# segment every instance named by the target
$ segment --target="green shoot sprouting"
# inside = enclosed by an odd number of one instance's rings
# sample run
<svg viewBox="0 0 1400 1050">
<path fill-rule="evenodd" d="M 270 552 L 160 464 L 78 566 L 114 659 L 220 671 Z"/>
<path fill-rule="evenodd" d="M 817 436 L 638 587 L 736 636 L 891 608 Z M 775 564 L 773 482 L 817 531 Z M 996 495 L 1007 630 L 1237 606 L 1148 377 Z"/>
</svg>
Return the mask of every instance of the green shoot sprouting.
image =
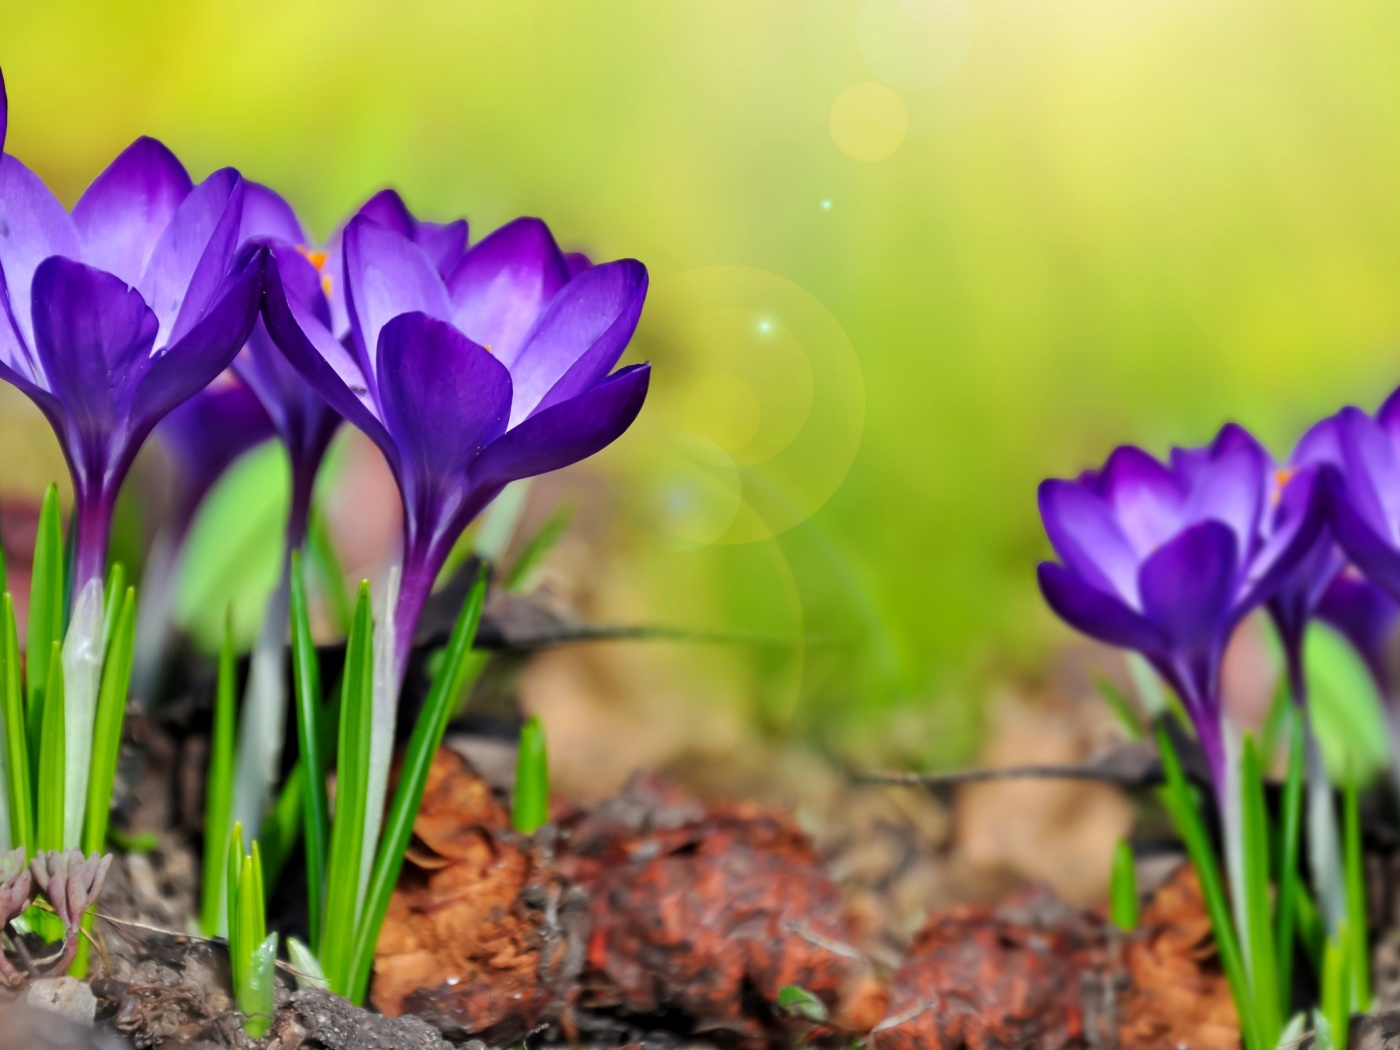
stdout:
<svg viewBox="0 0 1400 1050">
<path fill-rule="evenodd" d="M 277 934 L 267 934 L 262 865 L 258 842 L 253 840 L 250 853 L 244 853 L 241 824 L 235 826 L 228 843 L 228 940 L 232 981 L 238 1008 L 244 1015 L 244 1029 L 251 1038 L 261 1038 L 271 1026 L 274 1005 Z"/>
<path fill-rule="evenodd" d="M 1123 932 L 1133 932 L 1139 924 L 1139 901 L 1136 883 L 1133 852 L 1130 843 L 1125 839 L 1120 839 L 1114 848 L 1110 880 L 1110 918 L 1114 925 Z"/>
<path fill-rule="evenodd" d="M 537 716 L 533 716 L 525 722 L 520 731 L 512 814 L 512 827 L 521 834 L 531 834 L 548 821 L 549 795 L 549 774 L 546 742 L 542 724 Z"/>
<path fill-rule="evenodd" d="M 225 900 L 226 892 L 226 860 L 231 826 L 235 744 L 236 738 L 236 662 L 231 609 L 226 615 L 224 636 L 219 655 L 207 777 L 204 822 L 204 850 L 200 928 L 204 935 L 212 937 L 227 932 Z"/>
</svg>

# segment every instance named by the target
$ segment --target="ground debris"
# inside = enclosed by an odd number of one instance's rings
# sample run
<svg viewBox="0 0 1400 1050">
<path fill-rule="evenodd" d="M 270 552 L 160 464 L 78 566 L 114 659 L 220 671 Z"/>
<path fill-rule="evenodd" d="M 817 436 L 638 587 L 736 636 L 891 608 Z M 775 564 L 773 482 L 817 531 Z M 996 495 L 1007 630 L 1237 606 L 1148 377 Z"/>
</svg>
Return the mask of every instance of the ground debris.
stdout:
<svg viewBox="0 0 1400 1050">
<path fill-rule="evenodd" d="M 1165 1046 L 1188 1045 L 1195 1050 L 1238 1050 L 1241 1037 L 1237 1014 L 1227 980 L 1220 965 L 1195 868 L 1183 862 L 1172 877 L 1159 888 L 1144 911 L 1138 932 L 1125 946 L 1128 987 L 1121 1003 L 1120 1043 L 1122 1050 L 1156 1050 Z"/>
<path fill-rule="evenodd" d="M 1103 922 L 1095 916 L 1065 908 L 1045 889 L 1032 888 L 999 910 L 969 904 L 933 914 L 916 939 L 895 978 L 888 1013 L 871 1034 L 871 1050 L 931 1050 L 935 1048 L 1054 1050 L 1083 1043 L 1090 1032 L 1085 1019 L 1096 1014 L 1102 996 L 1085 993 L 1096 981 L 1084 979 L 1104 972 L 1107 936 Z"/>
<path fill-rule="evenodd" d="M 576 979 L 578 964 L 568 967 L 568 954 L 558 949 L 575 917 L 582 919 L 582 908 L 570 905 L 568 889 L 534 841 L 510 832 L 505 811 L 462 757 L 444 749 L 435 759 L 405 867 L 390 906 L 376 952 L 372 1002 L 387 1015 L 411 1013 L 423 1016 L 453 1037 L 478 1036 L 493 1042 L 513 1043 L 559 1012 L 565 987 Z M 573 957 L 582 959 L 581 933 L 571 937 L 579 946 Z"/>
<path fill-rule="evenodd" d="M 785 985 L 801 986 L 822 1001 L 836 1030 L 851 1034 L 866 1032 L 883 1012 L 887 992 L 857 948 L 839 891 L 824 870 L 815 849 L 786 811 L 751 803 L 716 806 L 707 811 L 659 778 L 640 776 L 632 779 L 618 803 L 578 820 L 560 864 L 590 892 L 591 933 L 580 1007 L 646 1015 L 676 1010 L 694 1019 L 697 1030 L 733 1032 L 745 1041 L 763 1046 L 791 1023 L 772 1009 Z"/>
<path fill-rule="evenodd" d="M 840 896 L 809 840 L 784 811 L 750 803 L 707 808 L 668 782 L 655 776 L 637 776 L 620 796 L 592 810 L 563 813 L 555 826 L 529 838 L 511 833 L 505 811 L 463 758 L 445 750 L 436 758 L 403 877 L 392 902 L 376 957 L 373 1002 L 387 1014 L 418 1013 L 454 1038 L 470 1035 L 510 1043 L 544 1027 L 577 1034 L 722 1031 L 764 1046 L 795 1024 L 774 1008 L 783 987 L 798 984 L 823 1001 L 836 1031 L 862 1034 L 883 1014 L 885 990 L 854 943 Z"/>
</svg>

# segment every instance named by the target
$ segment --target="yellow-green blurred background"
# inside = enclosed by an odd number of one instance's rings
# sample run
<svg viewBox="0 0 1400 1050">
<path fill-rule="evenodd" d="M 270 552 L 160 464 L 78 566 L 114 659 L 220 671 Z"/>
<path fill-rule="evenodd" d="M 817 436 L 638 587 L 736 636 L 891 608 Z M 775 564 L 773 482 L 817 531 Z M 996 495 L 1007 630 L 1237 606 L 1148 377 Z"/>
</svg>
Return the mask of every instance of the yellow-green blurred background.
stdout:
<svg viewBox="0 0 1400 1050">
<path fill-rule="evenodd" d="M 1032 568 L 1046 550 L 1033 504 L 1037 480 L 1096 463 L 1115 442 L 1201 443 L 1228 417 L 1247 423 L 1281 451 L 1308 420 L 1346 400 L 1373 406 L 1400 377 L 1400 7 L 1371 0 L 705 0 L 85 2 L 3 3 L 0 52 L 11 100 L 9 150 L 44 175 L 67 202 L 137 133 L 161 136 L 199 175 L 227 163 L 284 191 L 320 237 L 371 191 L 391 184 L 428 217 L 469 216 L 476 236 L 521 213 L 544 216 L 567 247 L 644 260 L 654 283 L 635 352 L 656 362 L 652 397 L 634 432 L 565 484 L 602 494 L 583 562 L 596 571 L 589 611 L 616 621 L 662 623 L 802 640 L 797 647 L 610 646 L 647 703 L 619 709 L 618 724 L 660 713 L 698 739 L 719 711 L 850 754 L 935 763 L 967 758 L 990 681 L 1035 673 L 1066 634 L 1041 608 Z M 0 460 L 0 489 L 37 485 L 57 458 Z M 3 436 L 40 425 L 7 395 Z"/>
</svg>

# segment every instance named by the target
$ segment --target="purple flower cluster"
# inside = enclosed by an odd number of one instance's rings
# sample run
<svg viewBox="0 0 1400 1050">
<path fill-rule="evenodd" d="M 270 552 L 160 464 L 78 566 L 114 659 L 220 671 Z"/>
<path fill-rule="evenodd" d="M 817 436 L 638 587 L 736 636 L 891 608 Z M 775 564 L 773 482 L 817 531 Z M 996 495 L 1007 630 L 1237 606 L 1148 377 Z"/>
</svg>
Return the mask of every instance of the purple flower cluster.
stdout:
<svg viewBox="0 0 1400 1050">
<path fill-rule="evenodd" d="M 1374 417 L 1350 407 L 1310 428 L 1282 466 L 1243 428 L 1228 424 L 1207 448 L 1174 449 L 1165 463 L 1134 447 L 1117 448 L 1103 467 L 1072 480 L 1046 480 L 1038 491 L 1042 519 L 1059 561 L 1041 563 L 1038 576 L 1046 601 L 1063 620 L 1090 637 L 1141 653 L 1180 697 L 1192 719 L 1218 789 L 1224 778 L 1220 664 L 1235 626 L 1252 610 L 1266 607 L 1282 639 L 1296 700 L 1306 697 L 1300 656 L 1306 627 L 1314 617 L 1335 626 L 1352 642 L 1388 696 L 1391 683 L 1385 649 L 1400 609 L 1400 396 L 1397 392 Z"/>
<path fill-rule="evenodd" d="M 637 325 L 647 288 L 646 269 L 632 259 L 596 265 L 562 253 L 543 222 L 521 219 L 470 245 L 466 221 L 438 224 L 417 220 L 392 191 L 372 197 L 324 247 L 311 246 L 291 207 L 274 193 L 224 168 L 196 185 L 169 149 L 141 138 L 115 159 L 68 212 L 32 171 L 3 151 L 8 111 L 0 79 L 0 377 L 24 391 L 46 415 L 63 447 L 75 491 L 75 594 L 102 577 L 114 501 L 136 453 L 160 421 L 188 493 L 196 493 L 240 451 L 273 431 L 287 447 L 294 477 L 289 543 L 302 542 L 316 470 L 341 418 L 362 429 L 385 453 L 404 499 L 404 564 L 396 624 L 400 667 L 432 582 L 461 531 L 506 484 L 590 457 L 621 435 L 638 414 L 648 389 L 649 365 L 614 370 Z"/>
</svg>

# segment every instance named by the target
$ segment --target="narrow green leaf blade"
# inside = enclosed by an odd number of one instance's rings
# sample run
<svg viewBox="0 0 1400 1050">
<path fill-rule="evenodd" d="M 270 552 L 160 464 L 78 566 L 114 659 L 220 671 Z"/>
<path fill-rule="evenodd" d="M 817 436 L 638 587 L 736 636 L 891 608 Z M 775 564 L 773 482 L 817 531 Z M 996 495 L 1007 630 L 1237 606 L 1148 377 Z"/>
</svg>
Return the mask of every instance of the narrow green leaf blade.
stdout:
<svg viewBox="0 0 1400 1050">
<path fill-rule="evenodd" d="M 22 659 L 18 642 L 17 626 L 12 595 L 7 590 L 0 600 L 0 701 L 5 727 L 5 751 L 11 833 L 16 846 L 23 845 L 31 858 L 35 850 L 33 782 L 31 778 L 29 741 L 25 719 L 21 667 Z"/>
<path fill-rule="evenodd" d="M 66 598 L 64 580 L 64 549 L 56 485 L 49 485 L 41 505 L 32 566 L 27 638 L 28 662 L 27 677 L 28 722 L 32 754 L 39 754 L 43 719 L 43 698 L 49 678 L 49 665 L 55 642 L 62 642 Z"/>
<path fill-rule="evenodd" d="M 505 589 L 517 593 L 526 588 L 535 569 L 563 535 L 571 519 L 571 510 L 561 507 L 553 513 L 530 539 L 512 566 L 505 580 Z"/>
<path fill-rule="evenodd" d="M 1241 806 L 1245 892 L 1246 936 L 1250 943 L 1249 961 L 1262 1043 L 1265 1047 L 1275 1045 L 1283 1026 L 1274 943 L 1271 903 L 1268 819 L 1261 765 L 1256 740 L 1247 733 L 1243 741 L 1240 769 Z"/>
<path fill-rule="evenodd" d="M 354 936 L 353 953 L 347 997 L 360 1004 L 366 995 L 375 948 L 418 813 L 432 762 L 441 744 L 453 707 L 470 668 L 480 669 L 481 663 L 470 658 L 485 599 L 486 580 L 479 576 L 462 608 L 449 640 L 442 668 L 433 681 L 406 750 L 391 807 L 382 832 L 363 909 Z M 330 958 L 327 951 L 320 958 Z"/>
<path fill-rule="evenodd" d="M 317 657 L 311 633 L 309 610 L 300 551 L 293 551 L 291 558 L 291 584 L 290 607 L 294 687 L 296 705 L 298 746 L 300 752 L 301 800 L 307 869 L 309 924 L 312 952 L 319 951 L 326 890 L 324 864 L 330 837 L 329 804 L 326 789 L 327 760 L 323 752 L 322 701 Z"/>
<path fill-rule="evenodd" d="M 1115 847 L 1112 862 L 1110 884 L 1110 917 L 1115 926 L 1125 932 L 1132 932 L 1137 928 L 1139 921 L 1139 903 L 1133 853 L 1130 843 L 1125 839 L 1120 839 Z"/>
<path fill-rule="evenodd" d="M 371 746 L 373 661 L 369 582 L 362 581 L 347 645 L 343 681 L 337 768 L 336 807 L 331 832 L 324 928 L 322 932 L 320 957 L 325 961 L 332 990 L 344 996 L 349 983 L 351 951 L 354 941 L 362 861 Z"/>
<path fill-rule="evenodd" d="M 1288 763 L 1282 801 L 1276 921 L 1276 946 L 1278 953 L 1278 980 L 1280 1005 L 1286 1008 L 1292 998 L 1293 961 L 1297 950 L 1294 937 L 1300 898 L 1299 866 L 1305 756 L 1305 743 L 1301 719 L 1294 717 L 1289 722 Z"/>
<path fill-rule="evenodd" d="M 1096 689 L 1118 721 L 1127 739 L 1131 741 L 1138 741 L 1144 737 L 1145 727 L 1131 701 L 1109 680 L 1102 676 L 1096 676 L 1094 682 Z"/>
<path fill-rule="evenodd" d="M 65 777 L 65 706 L 63 702 L 63 680 L 59 641 L 50 642 L 50 658 L 47 663 L 47 682 L 44 688 L 43 716 L 39 744 L 36 846 L 39 850 L 63 850 Z"/>
<path fill-rule="evenodd" d="M 1361 821 L 1356 777 L 1350 775 L 1345 778 L 1344 795 L 1344 857 L 1347 921 L 1350 944 L 1350 988 L 1353 1000 L 1348 1004 L 1350 1012 L 1365 1013 L 1371 1009 L 1371 988 L 1365 871 L 1361 837 Z"/>
<path fill-rule="evenodd" d="M 512 824 L 515 830 L 523 834 L 530 834 L 548 822 L 549 794 L 549 778 L 547 748 L 542 724 L 537 716 L 533 716 L 525 722 L 520 731 L 512 814 Z"/>
<path fill-rule="evenodd" d="M 103 670 L 94 727 L 91 775 L 89 779 L 83 845 L 84 853 L 105 852 L 108 826 L 133 659 L 136 597 L 134 588 L 127 588 L 119 604 L 110 605 L 109 624 L 115 622 L 107 650 L 107 657 Z"/>
<path fill-rule="evenodd" d="M 231 611 L 226 615 L 224 636 L 219 656 L 205 799 L 203 878 L 200 920 L 201 930 L 205 936 L 231 935 L 225 901 L 231 888 L 228 884 L 228 860 L 232 819 L 233 784 L 236 738 L 236 657 Z M 238 836 L 241 850 L 241 830 Z"/>
</svg>

